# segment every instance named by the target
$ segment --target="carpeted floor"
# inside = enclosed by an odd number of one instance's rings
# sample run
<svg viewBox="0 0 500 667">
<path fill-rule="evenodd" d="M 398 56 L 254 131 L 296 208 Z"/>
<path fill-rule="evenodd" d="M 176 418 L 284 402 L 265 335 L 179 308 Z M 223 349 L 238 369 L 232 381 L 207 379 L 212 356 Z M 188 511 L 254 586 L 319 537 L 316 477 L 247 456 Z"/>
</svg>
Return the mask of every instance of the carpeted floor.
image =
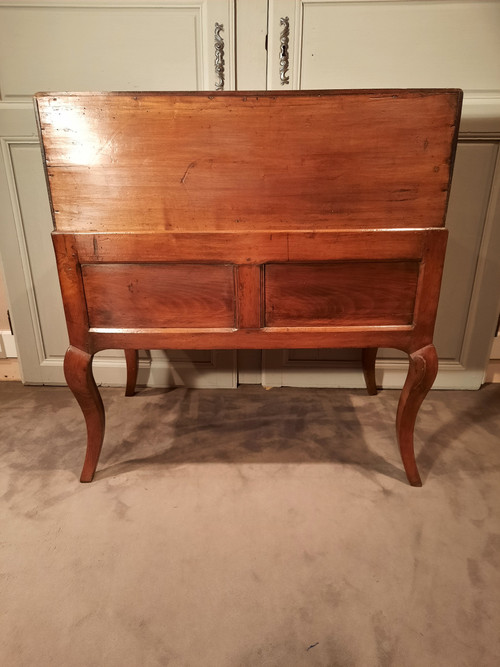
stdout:
<svg viewBox="0 0 500 667">
<path fill-rule="evenodd" d="M 405 481 L 394 435 L 394 419 L 399 392 L 389 390 L 369 398 L 363 391 L 245 387 L 234 390 L 143 390 L 133 398 L 123 398 L 121 389 L 101 389 L 107 412 L 107 433 L 96 479 L 90 486 L 77 482 L 84 453 L 84 425 L 78 406 L 66 388 L 23 387 L 20 383 L 0 383 L 1 439 L 0 664 L 10 667 L 134 667 L 139 666 L 206 667 L 382 666 L 405 667 L 498 667 L 500 656 L 500 385 L 488 385 L 478 392 L 431 392 L 421 410 L 415 436 L 423 488 L 412 488 Z"/>
</svg>

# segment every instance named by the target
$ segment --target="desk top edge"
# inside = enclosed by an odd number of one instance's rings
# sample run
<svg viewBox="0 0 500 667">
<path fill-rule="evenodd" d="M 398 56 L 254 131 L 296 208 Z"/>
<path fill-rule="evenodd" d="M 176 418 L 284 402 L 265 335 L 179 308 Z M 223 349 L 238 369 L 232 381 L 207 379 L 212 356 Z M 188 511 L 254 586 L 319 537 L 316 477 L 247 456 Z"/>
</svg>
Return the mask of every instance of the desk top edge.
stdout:
<svg viewBox="0 0 500 667">
<path fill-rule="evenodd" d="M 367 96 L 374 95 L 388 97 L 395 96 L 400 97 L 413 96 L 417 97 L 433 95 L 456 95 L 459 102 L 463 97 L 463 91 L 458 88 L 375 88 L 373 89 L 327 89 L 305 90 L 227 91 L 100 91 L 43 91 L 35 93 L 33 97 L 37 100 L 49 97 L 108 97 L 112 96 L 137 97 L 206 97 L 211 98 L 250 98 L 301 97 L 347 96 L 356 95 Z"/>
</svg>

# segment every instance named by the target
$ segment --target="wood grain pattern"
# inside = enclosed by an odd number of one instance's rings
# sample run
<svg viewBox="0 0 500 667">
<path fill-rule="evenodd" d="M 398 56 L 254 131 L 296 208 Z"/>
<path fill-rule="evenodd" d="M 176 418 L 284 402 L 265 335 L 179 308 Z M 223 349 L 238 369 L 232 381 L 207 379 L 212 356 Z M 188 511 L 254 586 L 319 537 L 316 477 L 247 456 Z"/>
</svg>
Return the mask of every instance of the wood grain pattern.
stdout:
<svg viewBox="0 0 500 667">
<path fill-rule="evenodd" d="M 303 349 L 326 348 L 349 348 L 370 347 L 376 343 L 379 347 L 390 347 L 407 352 L 415 348 L 415 329 L 412 325 L 393 326 L 362 326 L 310 327 L 263 327 L 258 329 L 206 328 L 160 328 L 122 329 L 114 327 L 90 329 L 91 346 L 93 352 L 109 349 L 125 349 L 133 340 L 138 349 L 272 349 L 295 348 Z"/>
<path fill-rule="evenodd" d="M 176 232 L 155 232 L 75 233 L 74 240 L 81 263 L 139 262 L 160 263 L 167 261 L 208 263 L 263 264 L 270 262 L 289 262 L 336 260 L 354 260 L 373 259 L 375 253 L 378 260 L 422 259 L 428 231 L 421 229 L 388 230 L 357 229 L 359 230 L 263 232 L 245 231 L 188 233 Z M 64 232 L 54 231 L 53 236 L 64 235 Z M 428 232 L 434 233 L 439 230 L 433 229 Z"/>
<path fill-rule="evenodd" d="M 414 318 L 414 306 L 419 267 L 419 262 L 342 262 L 319 264 L 268 264 L 265 269 L 265 326 L 330 326 L 347 324 L 371 326 L 400 325 L 412 325 Z"/>
<path fill-rule="evenodd" d="M 440 235 L 432 235 L 429 231 L 426 235 L 424 253 L 425 258 L 422 263 L 420 278 L 417 290 L 415 310 L 418 314 L 418 337 L 415 341 L 413 350 L 423 348 L 432 342 L 439 300 L 448 234 L 448 230 L 444 229 Z"/>
<path fill-rule="evenodd" d="M 235 327 L 234 280 L 233 267 L 225 265 L 143 264 L 91 264 L 82 266 L 85 295 L 91 328 L 146 328 L 154 326 L 167 327 Z"/>
<path fill-rule="evenodd" d="M 365 228 L 424 227 L 443 226 L 461 95 L 453 90 L 387 91 L 320 91 L 313 93 L 288 92 L 196 94 L 161 93 L 73 94 L 40 95 L 36 97 L 51 193 L 55 228 L 66 231 L 217 230 L 274 230 L 311 228 Z"/>
<path fill-rule="evenodd" d="M 55 252 L 64 309 L 70 344 L 82 350 L 89 351 L 90 347 L 89 332 L 89 323 L 82 278 L 81 267 L 75 241 L 75 236 L 71 234 L 63 235 L 52 234 L 52 238 Z"/>
<path fill-rule="evenodd" d="M 262 324 L 261 309 L 262 311 L 261 296 L 261 290 L 262 274 L 261 267 L 257 265 L 244 265 L 238 267 L 237 276 L 237 327 L 243 329 L 253 329 L 260 328 Z"/>
</svg>

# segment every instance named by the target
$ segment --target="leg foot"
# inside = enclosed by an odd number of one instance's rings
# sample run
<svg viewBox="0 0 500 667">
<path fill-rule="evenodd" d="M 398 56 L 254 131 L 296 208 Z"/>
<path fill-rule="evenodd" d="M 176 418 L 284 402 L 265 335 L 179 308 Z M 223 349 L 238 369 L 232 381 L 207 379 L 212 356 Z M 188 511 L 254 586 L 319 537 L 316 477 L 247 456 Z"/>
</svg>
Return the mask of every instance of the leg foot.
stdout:
<svg viewBox="0 0 500 667">
<path fill-rule="evenodd" d="M 125 396 L 132 396 L 135 394 L 138 370 L 138 351 L 134 349 L 126 349 L 125 353 L 127 372 L 127 380 L 126 385 Z"/>
<path fill-rule="evenodd" d="M 420 407 L 425 397 L 432 386 L 438 370 L 438 361 L 435 347 L 431 344 L 409 355 L 410 364 L 407 378 L 400 397 L 397 415 L 397 434 L 402 460 L 409 483 L 413 486 L 421 486 L 422 484 L 415 460 L 413 435 L 416 418 Z"/>
<path fill-rule="evenodd" d="M 377 389 L 375 377 L 375 364 L 378 348 L 362 348 L 362 366 L 366 384 L 368 395 L 377 395 Z"/>
<path fill-rule="evenodd" d="M 66 353 L 64 361 L 64 370 L 67 383 L 79 404 L 85 417 L 87 432 L 87 447 L 85 459 L 80 482 L 91 482 L 96 469 L 103 441 L 105 424 L 105 416 L 102 400 L 92 374 L 92 360 L 93 356 L 77 348 L 70 346 Z"/>
</svg>

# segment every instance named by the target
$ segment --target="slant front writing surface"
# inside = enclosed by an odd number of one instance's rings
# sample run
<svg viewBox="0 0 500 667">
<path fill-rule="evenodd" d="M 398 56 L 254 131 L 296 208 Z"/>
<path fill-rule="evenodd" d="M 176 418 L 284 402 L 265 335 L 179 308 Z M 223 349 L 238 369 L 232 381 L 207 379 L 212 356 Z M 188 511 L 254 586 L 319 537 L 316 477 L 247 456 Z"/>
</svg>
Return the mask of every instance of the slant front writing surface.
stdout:
<svg viewBox="0 0 500 667">
<path fill-rule="evenodd" d="M 418 409 L 437 374 L 437 355 L 432 341 L 447 237 L 444 225 L 462 95 L 452 90 L 415 91 L 330 91 L 310 93 L 222 94 L 46 94 L 36 98 L 55 228 L 53 238 L 71 346 L 65 356 L 66 379 L 82 408 L 88 426 L 87 452 L 81 480 L 92 481 L 104 435 L 104 409 L 92 375 L 92 355 L 106 348 L 125 348 L 127 363 L 127 396 L 135 391 L 138 349 L 202 349 L 360 347 L 368 391 L 375 394 L 375 359 L 378 346 L 399 348 L 409 354 L 410 368 L 398 407 L 397 432 L 403 463 L 410 484 L 421 485 L 413 451 L 413 430 Z"/>
<path fill-rule="evenodd" d="M 191 230 L 195 231 L 324 228 L 387 228 L 443 226 L 450 177 L 451 147 L 458 128 L 455 91 L 426 91 L 327 91 L 311 94 L 283 92 L 256 94 L 84 94 L 39 96 L 37 100 L 57 230 L 71 231 Z"/>
</svg>

